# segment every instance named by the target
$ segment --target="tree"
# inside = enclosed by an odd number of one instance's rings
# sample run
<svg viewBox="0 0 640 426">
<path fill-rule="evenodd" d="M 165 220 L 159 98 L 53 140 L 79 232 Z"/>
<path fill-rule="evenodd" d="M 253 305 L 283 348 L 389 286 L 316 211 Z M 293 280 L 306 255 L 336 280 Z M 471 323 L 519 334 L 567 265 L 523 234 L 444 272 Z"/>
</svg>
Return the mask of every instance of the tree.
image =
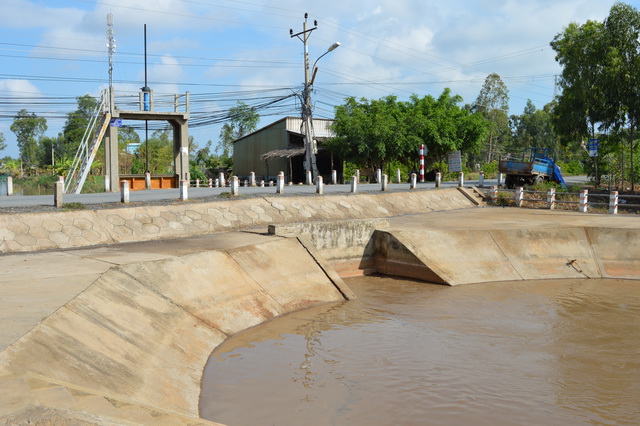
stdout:
<svg viewBox="0 0 640 426">
<path fill-rule="evenodd" d="M 35 113 L 30 113 L 25 109 L 21 109 L 16 115 L 12 124 L 10 127 L 11 131 L 15 133 L 20 153 L 21 160 L 28 166 L 36 166 L 38 159 L 38 141 L 44 134 L 47 129 L 46 119 L 42 117 L 38 117 Z"/>
<path fill-rule="evenodd" d="M 222 126 L 219 138 L 223 153 L 227 156 L 232 156 L 233 152 L 233 142 L 238 139 L 256 130 L 260 117 L 255 108 L 249 106 L 243 102 L 239 101 L 235 107 L 230 108 L 227 117 L 229 121 Z"/>
<path fill-rule="evenodd" d="M 2 133 L 0 133 L 0 151 L 6 149 L 7 145 L 5 141 L 7 141 Z"/>
<path fill-rule="evenodd" d="M 149 170 L 152 174 L 164 174 L 173 172 L 173 143 L 169 136 L 171 131 L 169 128 L 162 130 L 156 130 L 148 140 Z M 146 163 L 147 153 L 147 144 L 143 143 L 139 146 L 137 156 L 132 167 L 132 173 L 141 174 L 145 172 L 144 168 Z"/>
<path fill-rule="evenodd" d="M 486 158 L 487 162 L 492 162 L 494 153 L 507 145 L 509 141 L 510 135 L 508 112 L 509 95 L 507 87 L 498 74 L 492 73 L 487 76 L 474 105 L 476 111 L 482 114 L 490 123 L 489 131 L 486 142 L 487 157 Z"/>
<path fill-rule="evenodd" d="M 549 148 L 559 153 L 557 140 L 552 123 L 552 116 L 553 104 L 548 104 L 541 110 L 537 109 L 531 100 L 528 100 L 522 115 L 515 115 L 511 116 L 512 135 L 512 146 L 514 149 L 521 150 L 527 147 Z"/>
<path fill-rule="evenodd" d="M 397 159 L 401 153 L 407 135 L 404 128 L 404 118 L 401 114 L 401 109 L 394 95 L 377 100 L 368 100 L 363 98 L 359 101 L 352 97 L 346 99 L 345 104 L 336 107 L 333 127 L 336 137 L 326 143 L 328 149 L 338 154 L 345 160 L 370 169 L 378 168 L 383 169 L 388 162 Z"/>
<path fill-rule="evenodd" d="M 89 124 L 91 118 L 95 111 L 98 104 L 98 100 L 90 95 L 86 94 L 76 98 L 77 102 L 77 109 L 73 112 L 67 114 L 67 119 L 63 128 L 64 148 L 64 154 L 69 157 L 73 158 L 81 142 Z"/>
<path fill-rule="evenodd" d="M 387 164 L 396 161 L 415 170 L 417 163 L 419 145 L 425 144 L 429 150 L 428 163 L 441 162 L 449 151 L 462 150 L 469 152 L 478 152 L 487 133 L 488 122 L 479 114 L 473 114 L 459 105 L 463 99 L 459 96 L 452 96 L 449 89 L 445 89 L 441 95 L 436 99 L 431 96 L 419 97 L 415 95 L 407 102 L 398 102 L 394 95 L 377 100 L 347 98 L 345 104 L 336 107 L 333 128 L 336 136 L 325 144 L 327 148 L 341 156 L 344 160 L 371 169 L 377 168 L 384 169 Z"/>
</svg>

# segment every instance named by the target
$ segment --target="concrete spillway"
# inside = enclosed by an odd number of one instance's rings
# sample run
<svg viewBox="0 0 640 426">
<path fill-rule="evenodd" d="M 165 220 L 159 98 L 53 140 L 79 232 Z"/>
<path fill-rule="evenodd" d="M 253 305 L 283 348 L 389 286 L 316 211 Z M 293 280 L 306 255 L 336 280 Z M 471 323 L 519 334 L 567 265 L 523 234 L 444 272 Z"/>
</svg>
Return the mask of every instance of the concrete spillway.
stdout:
<svg viewBox="0 0 640 426">
<path fill-rule="evenodd" d="M 406 230 L 374 231 L 376 270 L 380 273 L 452 285 L 487 282 L 538 279 L 590 278 L 617 278 L 640 279 L 640 229 L 566 227 L 507 230 Z"/>
</svg>

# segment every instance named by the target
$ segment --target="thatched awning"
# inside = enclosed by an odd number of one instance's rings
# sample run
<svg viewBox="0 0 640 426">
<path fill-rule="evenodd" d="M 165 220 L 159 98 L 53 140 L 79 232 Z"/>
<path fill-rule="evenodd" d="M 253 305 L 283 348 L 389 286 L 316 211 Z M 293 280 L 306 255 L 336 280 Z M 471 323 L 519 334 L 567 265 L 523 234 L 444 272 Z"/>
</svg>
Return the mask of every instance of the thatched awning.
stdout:
<svg viewBox="0 0 640 426">
<path fill-rule="evenodd" d="M 304 155 L 305 153 L 305 147 L 288 147 L 283 149 L 273 150 L 265 153 L 260 156 L 261 160 L 266 161 L 275 158 L 289 158 L 297 156 Z"/>
</svg>

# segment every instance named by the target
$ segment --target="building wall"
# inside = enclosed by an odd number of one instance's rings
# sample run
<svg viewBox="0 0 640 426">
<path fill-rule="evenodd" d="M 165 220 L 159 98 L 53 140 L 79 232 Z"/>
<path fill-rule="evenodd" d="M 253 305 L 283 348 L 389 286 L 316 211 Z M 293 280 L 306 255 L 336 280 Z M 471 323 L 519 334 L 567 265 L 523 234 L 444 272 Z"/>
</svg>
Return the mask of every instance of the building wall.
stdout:
<svg viewBox="0 0 640 426">
<path fill-rule="evenodd" d="M 234 174 L 242 179 L 246 177 L 253 171 L 256 175 L 256 180 L 265 180 L 274 179 L 280 171 L 287 171 L 288 160 L 283 158 L 273 159 L 269 160 L 268 164 L 260 159 L 261 155 L 270 151 L 283 148 L 288 146 L 288 133 L 286 130 L 286 120 L 280 120 L 235 142 L 234 147 L 234 167 L 233 165 Z"/>
</svg>

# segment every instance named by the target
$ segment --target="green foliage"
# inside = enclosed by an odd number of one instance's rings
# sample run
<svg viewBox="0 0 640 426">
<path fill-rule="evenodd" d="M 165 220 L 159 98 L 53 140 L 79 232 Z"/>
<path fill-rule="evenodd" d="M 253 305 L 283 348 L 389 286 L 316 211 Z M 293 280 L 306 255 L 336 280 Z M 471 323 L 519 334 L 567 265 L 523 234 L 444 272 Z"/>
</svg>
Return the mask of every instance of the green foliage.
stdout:
<svg viewBox="0 0 640 426">
<path fill-rule="evenodd" d="M 143 142 L 140 146 L 136 155 L 137 159 L 132 166 L 132 173 L 141 174 L 146 172 L 147 150 L 148 145 L 148 158 L 149 170 L 151 174 L 168 174 L 173 173 L 173 142 L 169 139 L 170 129 L 156 130 L 148 140 L 148 144 Z"/>
<path fill-rule="evenodd" d="M 86 94 L 76 98 L 77 104 L 77 109 L 73 112 L 67 114 L 67 119 L 63 128 L 63 142 L 64 154 L 69 157 L 73 158 L 80 144 L 88 126 L 90 120 L 98 104 L 98 100 L 90 95 Z"/>
<path fill-rule="evenodd" d="M 486 154 L 486 161 L 493 161 L 495 152 L 503 152 L 505 148 L 509 144 L 511 135 L 509 126 L 508 107 L 509 99 L 507 86 L 498 74 L 492 73 L 487 76 L 479 94 L 477 98 L 473 109 L 481 114 L 485 119 L 489 121 L 489 130 L 484 142 Z"/>
<path fill-rule="evenodd" d="M 238 139 L 256 130 L 260 117 L 256 109 L 238 100 L 236 107 L 230 108 L 227 117 L 229 121 L 222 126 L 219 138 L 220 144 L 222 148 L 222 155 L 233 156 L 233 141 Z"/>
<path fill-rule="evenodd" d="M 418 170 L 418 152 L 420 144 L 425 144 L 429 152 L 426 160 L 428 165 L 443 161 L 447 153 L 458 149 L 477 153 L 487 131 L 487 122 L 478 114 L 472 114 L 469 110 L 460 108 L 459 104 L 463 100 L 458 96 L 452 96 L 447 88 L 438 99 L 428 96 L 421 98 L 414 95 L 409 102 L 398 102 L 396 97 L 390 96 L 377 100 L 347 98 L 344 104 L 336 107 L 333 128 L 336 136 L 324 144 L 326 148 L 341 156 L 347 163 L 351 163 L 355 168 L 374 170 L 378 168 L 385 170 L 387 166 L 396 163 L 402 165 L 408 177 L 409 170 Z"/>
<path fill-rule="evenodd" d="M 34 113 L 29 113 L 26 109 L 21 109 L 16 115 L 12 124 L 10 127 L 11 131 L 15 133 L 20 152 L 20 156 L 25 165 L 29 167 L 36 166 L 38 162 L 38 141 L 44 134 L 47 129 L 47 123 L 45 118 L 39 117 Z"/>
<path fill-rule="evenodd" d="M 557 164 L 561 169 L 563 176 L 570 176 L 581 175 L 585 173 L 585 167 L 583 162 L 578 160 L 572 160 L 568 162 L 564 162 L 558 161 Z"/>
<path fill-rule="evenodd" d="M 481 171 L 483 171 L 486 179 L 496 178 L 498 174 L 498 162 L 496 161 L 491 161 L 493 162 L 483 164 L 481 167 Z"/>
<path fill-rule="evenodd" d="M 3 134 L 0 131 L 0 151 L 6 149 L 7 145 L 5 141 L 7 141 L 6 140 Z"/>
</svg>

